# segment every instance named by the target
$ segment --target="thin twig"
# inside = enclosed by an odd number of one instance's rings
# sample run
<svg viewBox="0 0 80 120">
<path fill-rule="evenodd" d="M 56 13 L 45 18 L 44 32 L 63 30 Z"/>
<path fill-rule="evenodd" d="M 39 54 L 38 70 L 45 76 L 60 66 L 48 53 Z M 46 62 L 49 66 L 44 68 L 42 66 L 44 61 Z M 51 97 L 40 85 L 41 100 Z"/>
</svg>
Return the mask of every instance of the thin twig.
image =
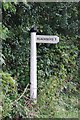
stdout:
<svg viewBox="0 0 80 120">
<path fill-rule="evenodd" d="M 17 102 L 22 98 L 26 91 L 29 85 L 29 83 L 25 88 L 23 92 L 19 98 L 18 98 L 13 102 L 12 103 L 13 105 L 16 101 Z"/>
</svg>

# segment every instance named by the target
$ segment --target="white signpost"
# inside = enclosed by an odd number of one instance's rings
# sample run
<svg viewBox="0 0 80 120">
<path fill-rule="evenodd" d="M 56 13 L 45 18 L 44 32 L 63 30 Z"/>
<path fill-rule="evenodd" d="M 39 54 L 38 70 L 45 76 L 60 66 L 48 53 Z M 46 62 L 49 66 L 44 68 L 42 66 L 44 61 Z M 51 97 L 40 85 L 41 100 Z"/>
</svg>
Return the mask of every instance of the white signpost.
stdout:
<svg viewBox="0 0 80 120">
<path fill-rule="evenodd" d="M 36 58 L 37 54 L 36 47 L 36 43 L 46 43 L 57 44 L 59 41 L 59 37 L 58 36 L 54 36 L 42 35 L 36 35 L 36 32 L 31 32 L 31 52 L 30 67 L 30 99 L 34 101 L 37 101 L 37 56 Z"/>
</svg>

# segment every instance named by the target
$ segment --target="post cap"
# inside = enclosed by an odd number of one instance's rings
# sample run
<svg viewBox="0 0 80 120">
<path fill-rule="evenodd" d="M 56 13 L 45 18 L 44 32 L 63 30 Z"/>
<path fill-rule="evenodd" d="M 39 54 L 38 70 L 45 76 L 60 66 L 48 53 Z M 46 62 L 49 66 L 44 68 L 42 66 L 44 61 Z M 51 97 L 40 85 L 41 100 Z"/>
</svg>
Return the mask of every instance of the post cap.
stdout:
<svg viewBox="0 0 80 120">
<path fill-rule="evenodd" d="M 37 28 L 36 27 L 32 27 L 30 30 L 30 32 L 37 32 Z"/>
</svg>

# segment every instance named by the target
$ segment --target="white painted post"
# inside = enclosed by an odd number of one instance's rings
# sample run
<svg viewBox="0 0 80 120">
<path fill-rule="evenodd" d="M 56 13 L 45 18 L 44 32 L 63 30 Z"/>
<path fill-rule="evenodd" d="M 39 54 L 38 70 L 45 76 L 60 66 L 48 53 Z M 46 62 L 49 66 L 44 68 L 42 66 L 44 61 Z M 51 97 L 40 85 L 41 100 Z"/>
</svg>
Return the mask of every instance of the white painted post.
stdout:
<svg viewBox="0 0 80 120">
<path fill-rule="evenodd" d="M 37 99 L 37 65 L 36 52 L 37 54 L 36 49 L 36 32 L 31 32 L 31 53 L 30 66 L 30 99 L 34 101 L 38 100 Z"/>
<path fill-rule="evenodd" d="M 39 43 L 44 43 L 57 44 L 59 41 L 59 37 L 57 36 L 43 35 L 36 35 L 36 31 L 32 32 L 31 33 L 31 54 L 30 58 L 31 56 L 30 61 L 30 99 L 35 102 L 37 102 L 37 60 L 36 55 L 37 57 L 36 53 L 37 54 L 36 48 L 36 44 Z"/>
</svg>

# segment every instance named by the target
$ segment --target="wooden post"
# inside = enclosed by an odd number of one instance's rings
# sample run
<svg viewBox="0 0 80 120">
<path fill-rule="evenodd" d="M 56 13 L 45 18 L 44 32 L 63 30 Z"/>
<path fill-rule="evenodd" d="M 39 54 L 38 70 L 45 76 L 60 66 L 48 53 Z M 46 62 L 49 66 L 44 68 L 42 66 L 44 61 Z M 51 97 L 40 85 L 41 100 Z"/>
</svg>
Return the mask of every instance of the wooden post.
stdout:
<svg viewBox="0 0 80 120">
<path fill-rule="evenodd" d="M 35 100 L 36 102 L 37 98 L 37 65 L 36 52 L 36 32 L 31 32 L 31 54 L 30 67 L 30 99 L 34 101 Z"/>
</svg>

